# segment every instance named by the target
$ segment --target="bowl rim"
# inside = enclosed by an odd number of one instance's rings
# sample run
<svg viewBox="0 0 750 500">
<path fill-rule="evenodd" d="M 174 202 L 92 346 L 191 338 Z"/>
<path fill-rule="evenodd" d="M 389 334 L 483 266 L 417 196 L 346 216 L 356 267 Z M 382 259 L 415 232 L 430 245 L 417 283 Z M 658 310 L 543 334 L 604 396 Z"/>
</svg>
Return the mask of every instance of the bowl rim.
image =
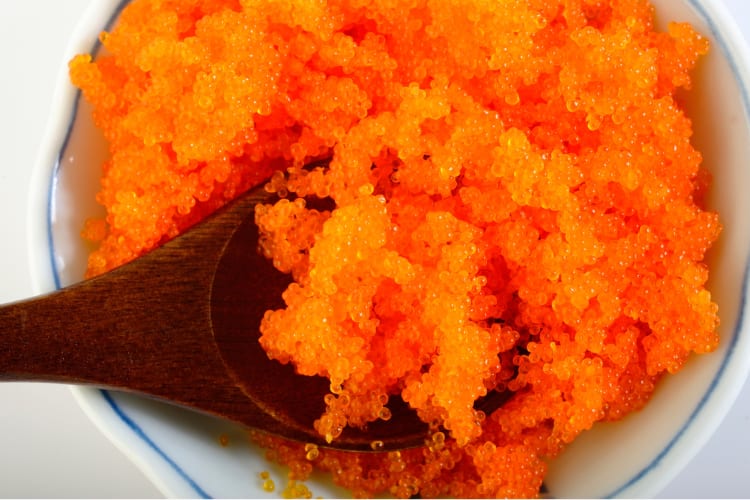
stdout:
<svg viewBox="0 0 750 500">
<path fill-rule="evenodd" d="M 26 226 L 29 245 L 29 265 L 34 291 L 40 293 L 60 288 L 62 284 L 55 260 L 55 247 L 51 230 L 56 178 L 61 162 L 61 155 L 67 145 L 81 94 L 68 81 L 67 61 L 77 53 L 94 53 L 101 45 L 98 36 L 104 18 L 106 27 L 112 26 L 122 10 L 132 0 L 107 0 L 92 2 L 79 22 L 65 52 L 66 59 L 58 77 L 53 103 L 65 103 L 53 107 L 32 177 Z M 738 315 L 730 339 L 722 339 L 729 344 L 726 354 L 708 389 L 685 423 L 675 434 L 664 449 L 645 467 L 628 481 L 612 491 L 607 497 L 631 496 L 635 492 L 640 495 L 644 494 L 642 480 L 651 477 L 645 496 L 652 496 L 666 486 L 711 437 L 735 402 L 750 372 L 750 329 L 747 316 L 747 297 L 750 284 L 750 261 L 746 255 Z M 105 436 L 109 439 L 165 494 L 172 497 L 193 496 L 207 497 L 211 496 L 131 418 L 110 391 L 81 387 L 72 387 L 72 391 L 83 410 Z M 746 40 L 724 4 L 707 0 L 684 0 L 705 22 L 730 66 L 742 96 L 745 120 L 750 124 L 750 51 Z M 135 447 L 122 432 L 128 432 L 150 451 L 151 456 L 143 457 L 144 446 Z M 111 415 L 104 416 L 103 411 L 110 411 L 124 428 L 114 429 Z M 45 213 L 46 223 L 42 228 L 37 217 Z M 727 381 L 726 372 L 731 371 L 737 377 Z M 658 479 L 652 476 L 656 467 L 661 468 Z M 679 444 L 685 453 L 674 453 Z M 46 191 L 37 188 L 43 185 L 48 186 Z M 709 400 L 713 404 L 707 412 Z M 703 425 L 694 425 L 699 419 Z M 157 467 L 153 461 L 162 461 Z M 689 446 L 685 446 L 688 435 Z"/>
</svg>

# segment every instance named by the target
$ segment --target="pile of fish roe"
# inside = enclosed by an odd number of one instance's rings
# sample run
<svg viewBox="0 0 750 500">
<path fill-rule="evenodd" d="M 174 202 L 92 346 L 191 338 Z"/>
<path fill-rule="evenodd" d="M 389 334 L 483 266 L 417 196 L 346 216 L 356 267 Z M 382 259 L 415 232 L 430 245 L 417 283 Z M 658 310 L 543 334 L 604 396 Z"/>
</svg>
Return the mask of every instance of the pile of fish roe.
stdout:
<svg viewBox="0 0 750 500">
<path fill-rule="evenodd" d="M 259 338 L 270 358 L 294 365 L 301 374 L 327 376 L 331 387 L 316 431 L 333 443 L 344 428 L 390 418 L 389 399 L 399 394 L 433 429 L 424 446 L 399 452 L 347 453 L 255 434 L 272 460 L 289 465 L 291 481 L 305 480 L 314 470 L 326 471 L 355 496 L 533 497 L 539 494 L 549 461 L 596 422 L 618 419 L 646 404 L 662 375 L 678 371 L 693 353 L 708 353 L 717 347 L 717 308 L 705 286 L 709 274 L 703 257 L 720 232 L 719 217 L 701 206 L 710 180 L 691 141 L 691 123 L 679 104 L 689 95 L 691 71 L 709 42 L 687 24 L 671 23 L 664 32 L 655 30 L 653 8 L 646 0 L 134 0 L 124 9 L 115 28 L 101 35 L 104 56 L 79 55 L 69 64 L 72 81 L 81 88 L 111 148 L 97 200 L 106 207 L 106 219 L 88 221 L 82 233 L 98 247 L 90 256 L 88 274 L 94 276 L 149 251 L 261 182 L 282 199 L 256 209 L 263 253 L 295 280 L 282 295 L 287 307 L 266 313 Z M 474 402 L 495 390 L 508 400 L 490 415 L 474 409 Z"/>
</svg>

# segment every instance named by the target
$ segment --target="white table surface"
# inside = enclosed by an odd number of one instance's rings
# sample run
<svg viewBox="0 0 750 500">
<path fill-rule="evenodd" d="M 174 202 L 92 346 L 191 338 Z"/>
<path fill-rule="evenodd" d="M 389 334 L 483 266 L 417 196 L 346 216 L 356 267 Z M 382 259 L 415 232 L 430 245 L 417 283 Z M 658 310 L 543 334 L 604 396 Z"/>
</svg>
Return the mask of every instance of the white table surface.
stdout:
<svg viewBox="0 0 750 500">
<path fill-rule="evenodd" d="M 24 225 L 31 170 L 45 128 L 55 80 L 67 40 L 85 8 L 95 0 L 0 0 L 0 155 L 0 225 L 4 239 L 0 245 L 0 304 L 31 296 Z M 0 383 L 0 497 L 64 497 L 68 498 L 119 497 L 137 498 L 162 496 L 140 471 L 95 428 L 77 405 L 67 387 L 46 384 Z M 750 467 L 747 456 L 750 451 L 750 383 L 746 385 L 735 406 L 711 440 L 686 468 L 662 493 L 662 497 L 703 498 L 750 498 Z M 750 40 L 750 0 L 715 0 L 725 3 Z"/>
</svg>

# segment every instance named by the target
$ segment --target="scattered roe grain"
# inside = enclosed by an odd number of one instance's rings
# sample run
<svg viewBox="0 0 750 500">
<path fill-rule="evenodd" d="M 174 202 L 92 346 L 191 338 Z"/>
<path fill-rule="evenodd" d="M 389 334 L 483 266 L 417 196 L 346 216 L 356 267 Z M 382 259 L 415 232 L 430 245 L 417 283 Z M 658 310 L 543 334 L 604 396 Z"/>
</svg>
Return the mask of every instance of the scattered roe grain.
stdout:
<svg viewBox="0 0 750 500">
<path fill-rule="evenodd" d="M 645 0 L 409 0 L 253 0 L 133 0 L 112 31 L 101 35 L 106 54 L 95 60 L 84 54 L 71 61 L 71 77 L 93 105 L 95 118 L 112 147 L 97 200 L 107 208 L 106 220 L 87 222 L 84 235 L 100 244 L 89 260 L 89 275 L 96 275 L 146 252 L 254 185 L 264 182 L 285 199 L 256 211 L 266 255 L 296 280 L 283 295 L 287 306 L 264 316 L 261 342 L 270 357 L 332 380 L 326 411 L 317 423 L 319 433 L 334 441 L 344 427 L 391 417 L 385 403 L 397 393 L 438 429 L 423 448 L 394 453 L 345 454 L 257 435 L 271 459 L 290 465 L 290 479 L 300 481 L 319 468 L 357 495 L 535 496 L 538 492 L 549 460 L 596 421 L 617 419 L 645 405 L 661 375 L 678 371 L 691 353 L 706 353 L 717 347 L 717 308 L 704 286 L 708 273 L 702 258 L 721 230 L 717 216 L 699 206 L 709 180 L 690 141 L 691 123 L 680 108 L 677 90 L 690 88 L 689 72 L 709 44 L 687 24 L 671 24 L 665 33 L 654 30 L 652 6 Z M 474 400 L 494 390 L 513 393 L 506 404 L 489 416 L 473 409 Z M 313 211 L 304 201 L 330 197 L 335 209 Z"/>
</svg>

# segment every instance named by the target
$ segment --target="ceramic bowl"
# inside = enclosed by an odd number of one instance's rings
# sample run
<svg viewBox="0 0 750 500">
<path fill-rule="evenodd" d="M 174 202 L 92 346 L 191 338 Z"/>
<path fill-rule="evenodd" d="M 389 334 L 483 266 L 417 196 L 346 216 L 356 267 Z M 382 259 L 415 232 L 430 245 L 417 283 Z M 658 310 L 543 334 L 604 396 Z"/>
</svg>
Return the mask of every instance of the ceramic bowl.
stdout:
<svg viewBox="0 0 750 500">
<path fill-rule="evenodd" d="M 746 312 L 750 231 L 745 219 L 750 210 L 750 200 L 745 191 L 750 184 L 750 57 L 740 33 L 719 2 L 708 0 L 655 0 L 661 29 L 666 20 L 689 21 L 711 40 L 713 50 L 698 66 L 688 110 L 695 127 L 695 143 L 715 177 L 709 204 L 721 214 L 724 230 L 711 255 L 711 291 L 721 310 L 721 346 L 715 353 L 694 358 L 679 374 L 666 378 L 645 410 L 616 423 L 599 425 L 579 438 L 551 467 L 546 483 L 550 497 L 651 497 L 667 484 L 710 437 L 735 400 L 750 368 L 750 334 Z M 258 473 L 268 469 L 280 482 L 284 473 L 265 462 L 261 451 L 247 443 L 240 428 L 173 407 L 125 394 L 78 387 L 73 390 L 82 407 L 106 436 L 119 446 L 168 497 L 278 497 L 262 490 Z M 87 249 L 78 236 L 84 219 L 100 210 L 94 200 L 106 148 L 101 136 L 92 125 L 86 104 L 62 73 L 47 136 L 36 170 L 30 198 L 30 265 L 36 292 L 45 292 L 82 279 Z M 68 59 L 77 53 L 97 51 L 97 35 L 112 24 L 127 1 L 103 0 L 93 2 L 66 52 Z M 309 482 L 315 496 L 348 496 L 322 479 Z M 220 435 L 228 435 L 230 446 L 219 445 Z"/>
</svg>

